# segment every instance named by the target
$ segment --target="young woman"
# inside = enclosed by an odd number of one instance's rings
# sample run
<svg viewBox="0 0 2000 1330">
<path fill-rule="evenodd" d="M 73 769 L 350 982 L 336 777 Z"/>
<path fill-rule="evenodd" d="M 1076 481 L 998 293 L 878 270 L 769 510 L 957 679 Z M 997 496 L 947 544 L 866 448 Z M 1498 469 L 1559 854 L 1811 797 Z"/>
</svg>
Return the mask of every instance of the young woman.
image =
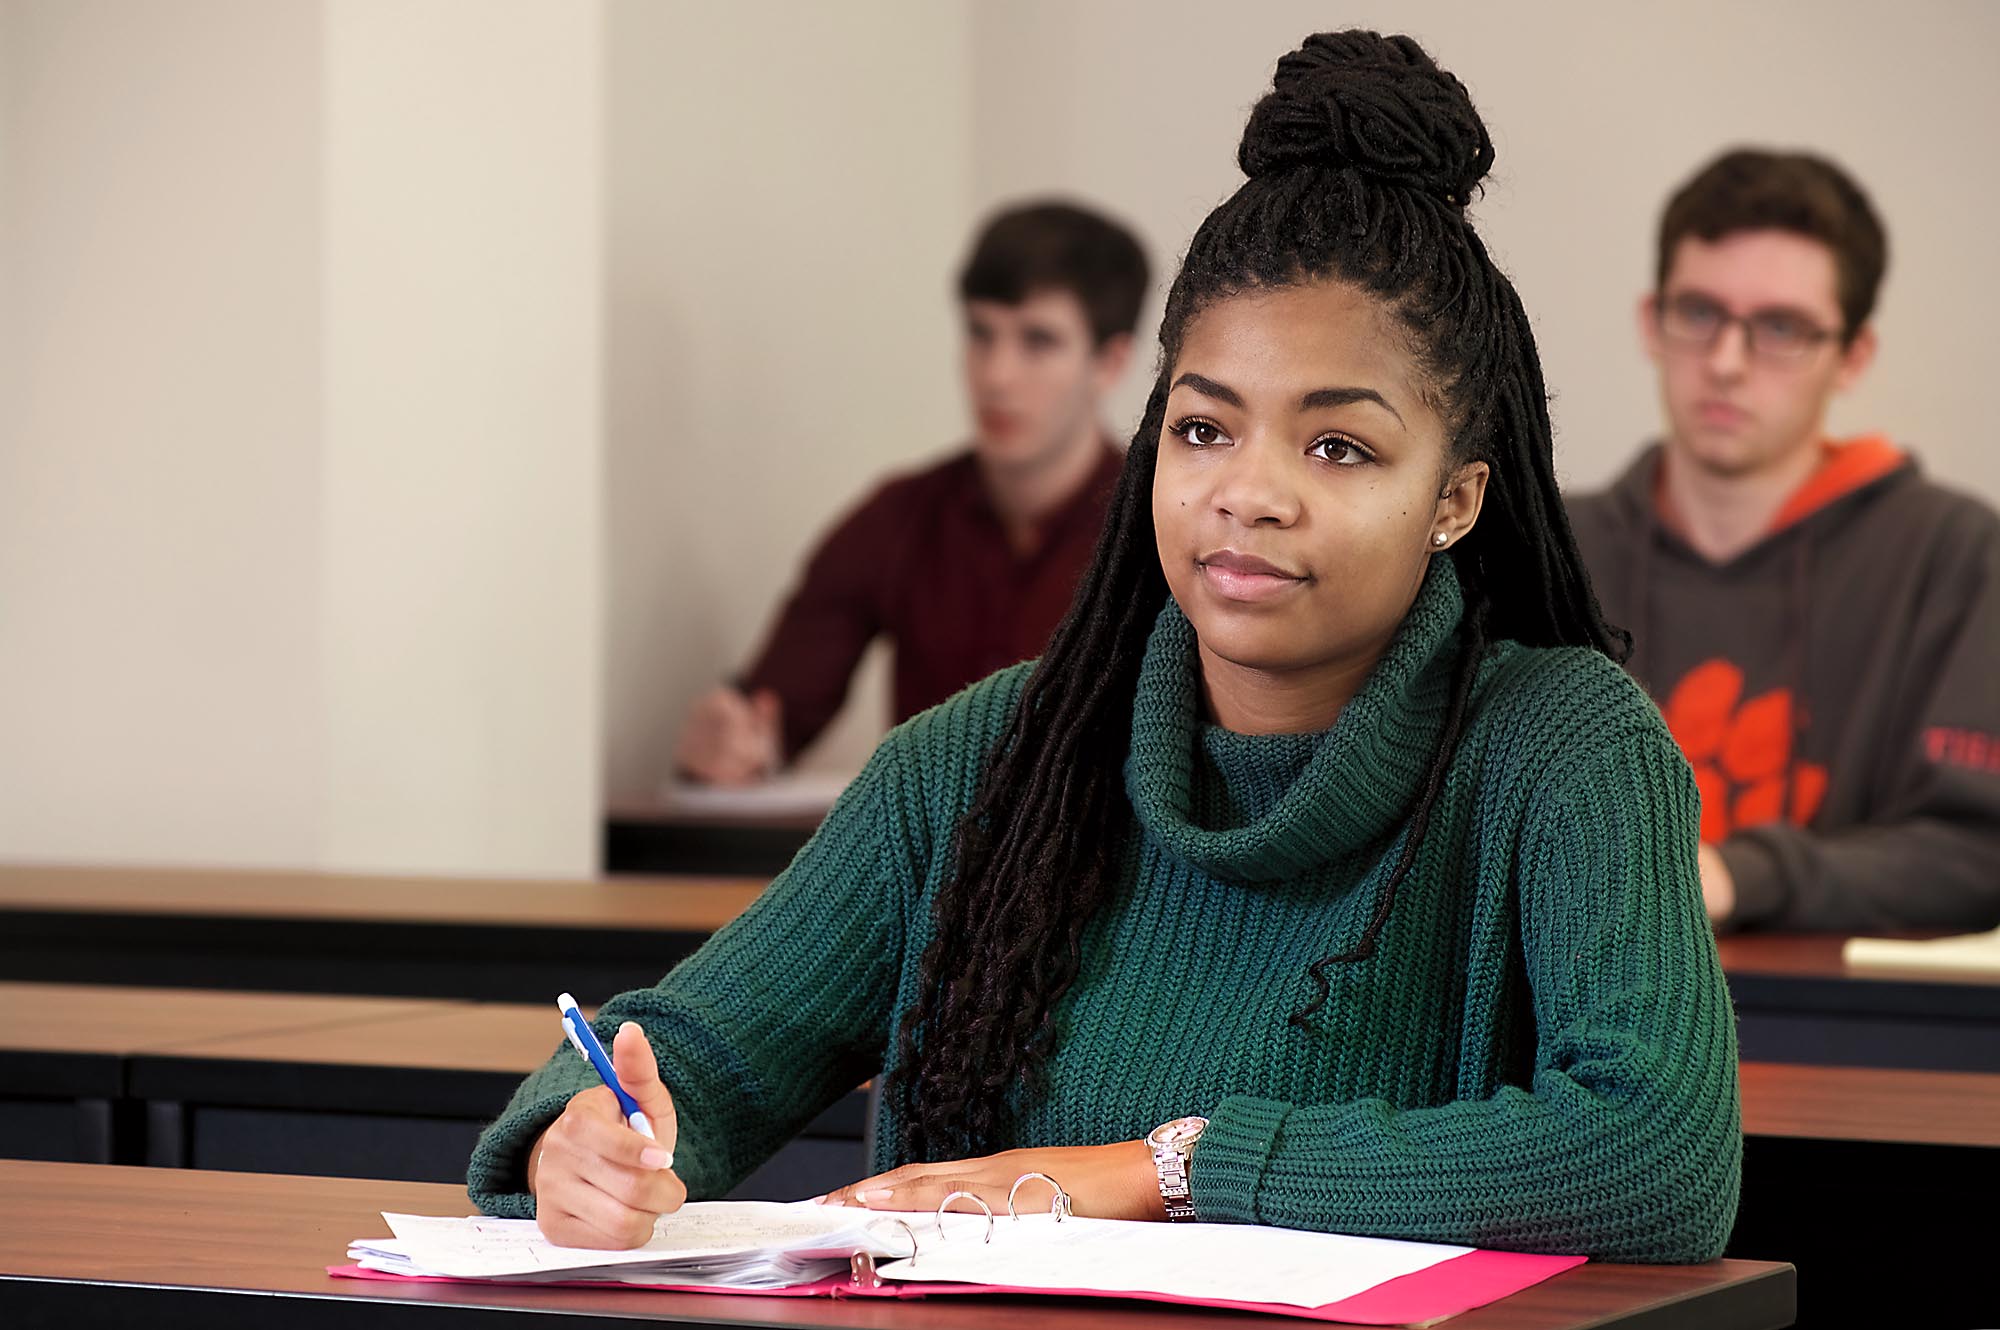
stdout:
<svg viewBox="0 0 2000 1330">
<path fill-rule="evenodd" d="M 1740 1145 L 1732 1019 L 1697 886 L 1697 793 L 1657 712 L 1614 662 L 1623 644 L 1601 619 L 1556 496 L 1544 386 L 1526 316 L 1463 212 L 1494 154 L 1464 87 L 1407 38 L 1350 32 L 1316 36 L 1282 60 L 1238 153 L 1249 180 L 1201 225 L 1171 290 L 1161 330 L 1162 370 L 1078 601 L 1039 662 L 1004 671 L 893 731 L 796 861 L 749 911 L 653 988 L 616 997 L 599 1015 L 623 1079 L 658 1125 L 659 1145 L 628 1129 L 580 1059 L 562 1052 L 523 1085 L 471 1161 L 474 1198 L 574 1246 L 631 1246 L 688 1196 L 721 1195 L 826 1105 L 867 1077 L 886 1075 L 876 1167 L 829 1202 L 917 1211 L 962 1188 L 1000 1205 L 1020 1173 L 1052 1174 L 1086 1215 L 1241 1221 L 1632 1260 L 1697 1261 L 1720 1253 L 1737 1203 Z"/>
</svg>

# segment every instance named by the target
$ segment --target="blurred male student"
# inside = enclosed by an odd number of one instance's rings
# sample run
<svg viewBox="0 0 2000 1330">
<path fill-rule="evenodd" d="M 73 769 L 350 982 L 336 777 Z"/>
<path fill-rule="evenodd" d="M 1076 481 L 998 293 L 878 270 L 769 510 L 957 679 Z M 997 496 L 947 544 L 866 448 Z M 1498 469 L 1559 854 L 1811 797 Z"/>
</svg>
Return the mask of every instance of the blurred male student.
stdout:
<svg viewBox="0 0 2000 1330">
<path fill-rule="evenodd" d="M 719 784 L 747 783 L 769 775 L 809 745 L 838 712 L 864 649 L 880 634 L 893 642 L 893 714 L 899 722 L 1001 668 L 1038 655 L 1068 606 L 1094 548 L 1123 456 L 1101 422 L 1103 402 L 1126 368 L 1150 275 L 1134 235 L 1103 216 L 1065 203 L 1039 203 L 1000 212 L 979 233 L 957 284 L 964 315 L 964 377 L 974 425 L 970 444 L 931 466 L 891 478 L 864 499 L 820 543 L 748 670 L 695 702 L 677 745 L 676 764 L 685 776 Z"/>
<path fill-rule="evenodd" d="M 1888 257 L 1885 231 L 1864 191 L 1834 164 L 1807 154 L 1735 150 L 1708 164 L 1670 199 L 1660 225 L 1655 288 L 1639 305 L 1641 336 L 1658 370 L 1667 430 L 1607 492 L 1571 501 L 1571 520 L 1607 617 L 1635 634 L 1631 667 L 1657 700 L 1696 773 L 1702 797 L 1702 882 L 1708 911 L 1718 925 L 1870 932 L 1901 927 L 1976 930 L 2000 925 L 2000 521 L 1988 505 L 1925 480 L 1912 457 L 1883 434 L 1833 441 L 1823 431 L 1830 400 L 1862 377 L 1878 349 L 1871 316 Z M 1957 355 L 1970 349 L 1930 345 L 1923 354 Z"/>
</svg>

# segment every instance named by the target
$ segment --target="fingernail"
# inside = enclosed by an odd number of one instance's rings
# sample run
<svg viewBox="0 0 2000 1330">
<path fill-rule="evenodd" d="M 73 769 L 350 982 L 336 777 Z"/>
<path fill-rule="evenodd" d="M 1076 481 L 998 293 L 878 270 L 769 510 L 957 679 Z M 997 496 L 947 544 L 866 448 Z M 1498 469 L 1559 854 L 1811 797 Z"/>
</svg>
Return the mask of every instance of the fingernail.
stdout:
<svg viewBox="0 0 2000 1330">
<path fill-rule="evenodd" d="M 870 1190 L 859 1193 L 859 1198 L 865 1202 L 871 1202 L 885 1200 L 894 1195 L 893 1189 L 884 1188 Z"/>
<path fill-rule="evenodd" d="M 649 1147 L 642 1151 L 640 1162 L 645 1167 L 653 1169 L 663 1169 L 671 1167 L 673 1160 L 673 1155 L 666 1150 L 656 1147 Z"/>
</svg>

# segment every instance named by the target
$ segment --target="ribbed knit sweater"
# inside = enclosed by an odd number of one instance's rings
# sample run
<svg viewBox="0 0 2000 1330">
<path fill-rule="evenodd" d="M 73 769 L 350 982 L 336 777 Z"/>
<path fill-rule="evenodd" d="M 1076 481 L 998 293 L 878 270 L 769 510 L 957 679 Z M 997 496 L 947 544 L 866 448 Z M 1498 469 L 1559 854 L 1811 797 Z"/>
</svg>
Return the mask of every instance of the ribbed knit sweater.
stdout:
<svg viewBox="0 0 2000 1330">
<path fill-rule="evenodd" d="M 1118 891 L 1086 929 L 1080 975 L 1062 1002 L 1044 1092 L 1020 1106 L 1008 1146 L 1127 1142 L 1185 1112 L 1210 1117 L 1190 1172 L 1201 1218 L 1640 1261 L 1700 1261 L 1721 1253 L 1737 1207 L 1741 1145 L 1733 1019 L 1698 888 L 1696 788 L 1656 709 L 1615 664 L 1592 651 L 1499 645 L 1482 665 L 1430 826 L 1370 959 L 1329 969 L 1330 997 L 1303 1030 L 1286 1021 L 1313 993 L 1307 966 L 1354 943 L 1380 896 L 1447 710 L 1463 602 L 1449 558 L 1439 558 L 1398 636 L 1331 730 L 1311 735 L 1245 736 L 1203 723 L 1193 628 L 1170 600 L 1152 632 L 1135 695 L 1125 782 L 1134 818 Z M 646 1027 L 680 1118 L 676 1168 L 694 1197 L 720 1196 L 841 1094 L 894 1065 L 894 1029 L 914 1000 L 934 892 L 950 869 L 949 838 L 1028 675 L 1026 665 L 997 674 L 893 730 L 796 860 L 748 910 L 653 987 L 610 1000 L 593 1023 L 606 1038 L 627 1018 Z M 468 1174 L 474 1201 L 491 1214 L 531 1216 L 524 1151 L 593 1075 L 573 1053 L 558 1049 L 481 1137 Z M 899 1126 L 892 1105 L 878 1124 L 876 1166 L 891 1167 Z"/>
</svg>

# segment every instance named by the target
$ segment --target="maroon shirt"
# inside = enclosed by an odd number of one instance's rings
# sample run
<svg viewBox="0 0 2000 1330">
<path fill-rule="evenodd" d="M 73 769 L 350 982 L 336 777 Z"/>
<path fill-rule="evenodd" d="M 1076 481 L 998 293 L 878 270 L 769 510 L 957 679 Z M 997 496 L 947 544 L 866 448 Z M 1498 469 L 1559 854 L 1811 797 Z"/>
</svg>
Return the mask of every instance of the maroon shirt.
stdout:
<svg viewBox="0 0 2000 1330">
<path fill-rule="evenodd" d="M 751 668 L 736 681 L 745 692 L 770 688 L 783 700 L 784 751 L 789 759 L 814 740 L 840 708 L 865 647 L 880 633 L 894 643 L 893 712 L 899 722 L 999 669 L 1038 656 L 1071 603 L 1078 580 L 1090 561 L 1124 457 L 1107 443 L 1103 459 L 1080 492 L 1039 524 L 1035 553 L 1023 557 L 1012 550 L 970 450 L 883 484 L 821 542 Z"/>
</svg>

